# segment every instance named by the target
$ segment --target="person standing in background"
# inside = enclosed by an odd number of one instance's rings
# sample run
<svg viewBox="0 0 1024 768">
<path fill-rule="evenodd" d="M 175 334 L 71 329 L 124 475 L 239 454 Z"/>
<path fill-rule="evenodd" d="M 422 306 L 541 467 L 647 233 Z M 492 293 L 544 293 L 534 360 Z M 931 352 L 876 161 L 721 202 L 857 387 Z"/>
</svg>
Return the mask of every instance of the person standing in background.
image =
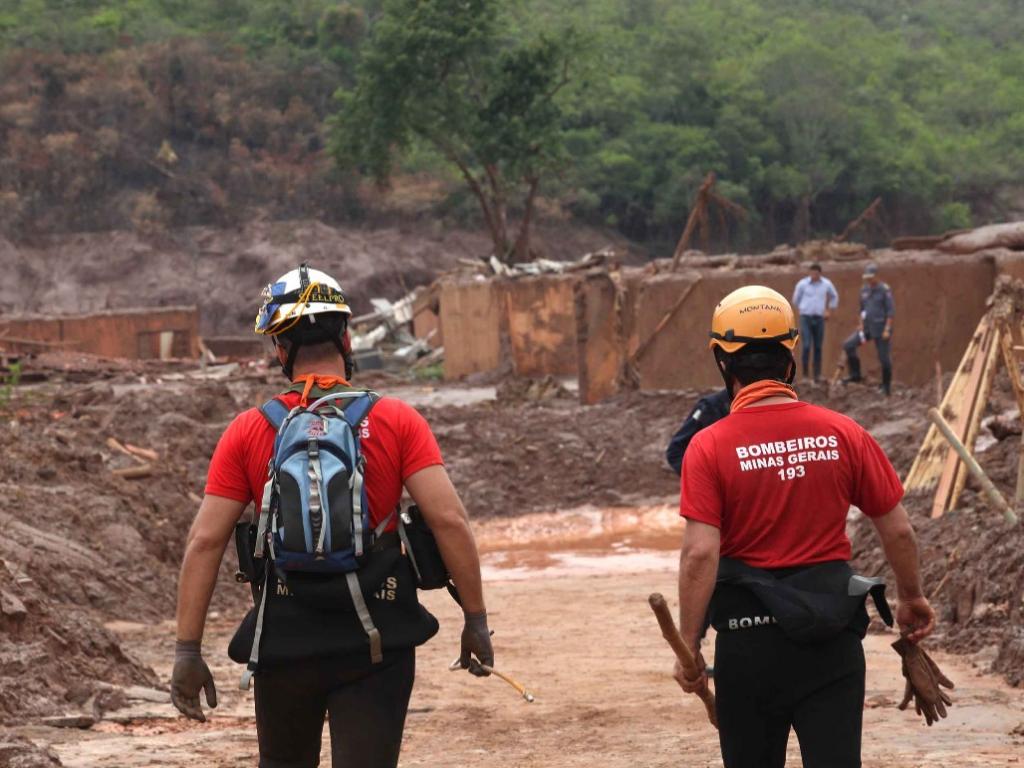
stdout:
<svg viewBox="0 0 1024 768">
<path fill-rule="evenodd" d="M 878 278 L 878 266 L 872 262 L 866 266 L 863 276 L 864 284 L 860 293 L 860 318 L 858 330 L 849 336 L 844 343 L 843 348 L 846 354 L 849 374 L 844 383 L 862 381 L 860 362 L 857 348 L 870 341 L 875 342 L 882 375 L 880 390 L 887 398 L 891 393 L 892 372 L 891 349 L 891 341 L 894 312 L 894 302 L 891 287 Z"/>
<path fill-rule="evenodd" d="M 797 282 L 794 292 L 792 304 L 799 314 L 800 333 L 805 342 L 801 352 L 802 372 L 804 380 L 810 378 L 808 371 L 809 359 L 813 349 L 813 378 L 816 383 L 821 379 L 821 359 L 826 320 L 831 316 L 831 312 L 838 307 L 838 294 L 833 283 L 823 276 L 820 264 L 814 263 L 810 265 L 808 275 Z"/>
</svg>

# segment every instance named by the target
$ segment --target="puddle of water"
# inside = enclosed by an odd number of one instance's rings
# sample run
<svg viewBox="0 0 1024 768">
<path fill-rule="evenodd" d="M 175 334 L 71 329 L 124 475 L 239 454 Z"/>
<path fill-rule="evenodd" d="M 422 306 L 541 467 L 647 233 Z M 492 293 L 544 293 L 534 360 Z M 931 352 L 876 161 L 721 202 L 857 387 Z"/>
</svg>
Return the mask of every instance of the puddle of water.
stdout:
<svg viewBox="0 0 1024 768">
<path fill-rule="evenodd" d="M 440 387 L 422 386 L 418 387 L 396 386 L 381 391 L 386 395 L 400 399 L 415 407 L 428 407 L 467 406 L 496 399 L 496 387 Z"/>
<path fill-rule="evenodd" d="M 509 519 L 483 521 L 475 525 L 485 579 L 520 580 L 540 576 L 591 575 L 660 571 L 676 567 L 683 525 L 675 505 L 665 504 L 648 507 L 626 507 L 600 508 L 588 506 L 556 513 L 537 513 Z"/>
<path fill-rule="evenodd" d="M 678 565 L 678 552 L 646 550 L 597 554 L 581 552 L 561 552 L 548 555 L 546 561 L 541 563 L 517 557 L 518 553 L 508 553 L 484 555 L 482 562 L 482 574 L 484 579 L 490 581 L 500 580 L 519 581 L 536 578 L 548 578 L 670 571 Z"/>
</svg>

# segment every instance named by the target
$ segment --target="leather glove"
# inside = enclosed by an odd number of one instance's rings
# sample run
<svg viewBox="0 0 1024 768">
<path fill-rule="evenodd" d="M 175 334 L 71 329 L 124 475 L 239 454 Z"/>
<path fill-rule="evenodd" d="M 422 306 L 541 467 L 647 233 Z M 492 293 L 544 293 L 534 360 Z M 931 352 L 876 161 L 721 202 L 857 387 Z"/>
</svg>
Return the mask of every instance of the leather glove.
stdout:
<svg viewBox="0 0 1024 768">
<path fill-rule="evenodd" d="M 464 613 L 465 622 L 461 637 L 461 643 L 460 664 L 463 669 L 468 669 L 471 674 L 480 677 L 489 676 L 489 672 L 483 669 L 481 665 L 493 667 L 494 657 L 486 611 L 478 613 Z"/>
<path fill-rule="evenodd" d="M 175 660 L 171 681 L 171 700 L 174 706 L 189 719 L 205 722 L 206 718 L 199 701 L 199 690 L 205 690 L 207 705 L 212 708 L 217 707 L 217 696 L 213 676 L 202 657 L 200 641 L 179 641 L 175 644 Z"/>
<path fill-rule="evenodd" d="M 952 700 L 942 688 L 954 689 L 954 684 L 941 671 L 935 663 L 919 645 L 911 643 L 902 637 L 891 645 L 902 657 L 902 671 L 906 681 L 905 696 L 897 708 L 905 710 L 913 698 L 917 714 L 924 716 L 928 726 L 947 716 L 946 706 L 952 705 Z"/>
</svg>

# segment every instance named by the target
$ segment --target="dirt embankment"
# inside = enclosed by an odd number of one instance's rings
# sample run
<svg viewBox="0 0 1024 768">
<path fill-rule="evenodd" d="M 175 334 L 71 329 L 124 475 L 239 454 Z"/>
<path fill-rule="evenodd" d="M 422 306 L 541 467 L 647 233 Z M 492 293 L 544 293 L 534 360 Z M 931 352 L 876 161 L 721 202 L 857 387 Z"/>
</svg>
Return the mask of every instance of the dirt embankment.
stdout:
<svg viewBox="0 0 1024 768">
<path fill-rule="evenodd" d="M 149 373 L 121 372 L 110 380 L 22 389 L 0 417 L 0 440 L 5 444 L 3 490 L 9 501 L 2 515 L 6 532 L 0 550 L 0 723 L 88 708 L 111 708 L 103 683 L 160 685 L 147 665 L 131 658 L 104 624 L 114 620 L 156 621 L 171 616 L 182 545 L 203 489 L 208 461 L 223 428 L 237 412 L 260 402 L 279 387 L 279 373 L 252 371 L 228 381 L 203 381 Z M 478 518 L 558 511 L 582 505 L 616 506 L 673 501 L 679 481 L 663 461 L 664 446 L 697 397 L 697 393 L 633 394 L 590 408 L 564 398 L 541 400 L 510 396 L 516 388 L 501 387 L 502 398 L 463 406 L 423 407 L 435 430 L 453 477 L 472 515 Z M 1017 576 L 1024 568 L 1024 540 L 1006 531 L 969 485 L 957 514 L 932 522 L 919 515 L 926 505 L 911 499 L 921 539 L 926 574 L 945 621 L 939 639 L 953 649 L 975 651 L 988 646 L 1008 678 L 1020 684 L 1022 616 Z M 827 404 L 850 414 L 872 429 L 901 472 L 908 469 L 926 428 L 927 393 L 901 389 L 887 402 L 865 387 L 836 392 Z M 107 437 L 157 450 L 161 456 L 153 475 L 138 481 L 118 478 L 111 471 L 134 464 L 132 458 L 106 445 Z M 979 455 L 995 481 L 1012 494 L 1018 438 L 1008 437 Z M 214 608 L 236 612 L 248 594 L 232 580 L 234 557 L 228 554 Z M 858 536 L 858 562 L 868 570 L 881 566 L 871 535 Z M 425 388 L 381 379 L 372 383 L 382 391 L 416 396 Z M 997 392 L 992 404 L 996 413 L 1005 402 L 1006 392 Z M 826 400 L 824 390 L 809 390 L 808 400 Z"/>
<path fill-rule="evenodd" d="M 189 227 L 150 237 L 123 231 L 56 236 L 28 245 L 14 245 L 0 237 L 0 268 L 7 278 L 5 294 L 0 298 L 0 313 L 79 313 L 106 309 L 192 304 L 200 308 L 202 334 L 229 335 L 250 332 L 263 286 L 305 260 L 340 280 L 357 314 L 372 311 L 369 301 L 372 297 L 399 298 L 413 288 L 430 282 L 441 272 L 454 268 L 460 258 L 479 259 L 491 252 L 490 240 L 483 231 L 444 229 L 425 221 L 378 229 L 332 226 L 313 220 L 254 221 L 237 228 Z M 626 241 L 612 233 L 580 227 L 541 224 L 534 239 L 547 257 L 557 259 L 576 258 L 611 244 L 625 254 L 632 249 Z"/>
</svg>

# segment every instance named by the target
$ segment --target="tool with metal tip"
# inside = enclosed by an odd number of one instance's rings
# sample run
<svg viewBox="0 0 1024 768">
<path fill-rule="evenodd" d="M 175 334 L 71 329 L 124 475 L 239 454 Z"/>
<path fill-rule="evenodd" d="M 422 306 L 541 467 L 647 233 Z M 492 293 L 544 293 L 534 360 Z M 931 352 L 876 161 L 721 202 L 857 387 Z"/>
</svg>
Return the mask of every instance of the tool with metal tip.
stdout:
<svg viewBox="0 0 1024 768">
<path fill-rule="evenodd" d="M 487 665 L 481 664 L 474 659 L 471 663 L 502 680 L 515 689 L 521 695 L 523 699 L 529 703 L 533 703 L 536 699 L 523 685 L 510 676 L 498 671 L 492 667 Z M 461 668 L 461 660 L 455 659 L 449 666 L 449 671 L 455 671 Z"/>
<path fill-rule="evenodd" d="M 649 596 L 649 603 L 659 623 L 663 636 L 677 656 L 688 678 L 695 679 L 699 674 L 695 658 L 683 639 L 678 630 L 664 597 L 659 593 L 654 593 Z M 705 705 L 710 723 L 718 728 L 714 695 L 711 691 L 706 689 L 700 696 Z"/>
</svg>

